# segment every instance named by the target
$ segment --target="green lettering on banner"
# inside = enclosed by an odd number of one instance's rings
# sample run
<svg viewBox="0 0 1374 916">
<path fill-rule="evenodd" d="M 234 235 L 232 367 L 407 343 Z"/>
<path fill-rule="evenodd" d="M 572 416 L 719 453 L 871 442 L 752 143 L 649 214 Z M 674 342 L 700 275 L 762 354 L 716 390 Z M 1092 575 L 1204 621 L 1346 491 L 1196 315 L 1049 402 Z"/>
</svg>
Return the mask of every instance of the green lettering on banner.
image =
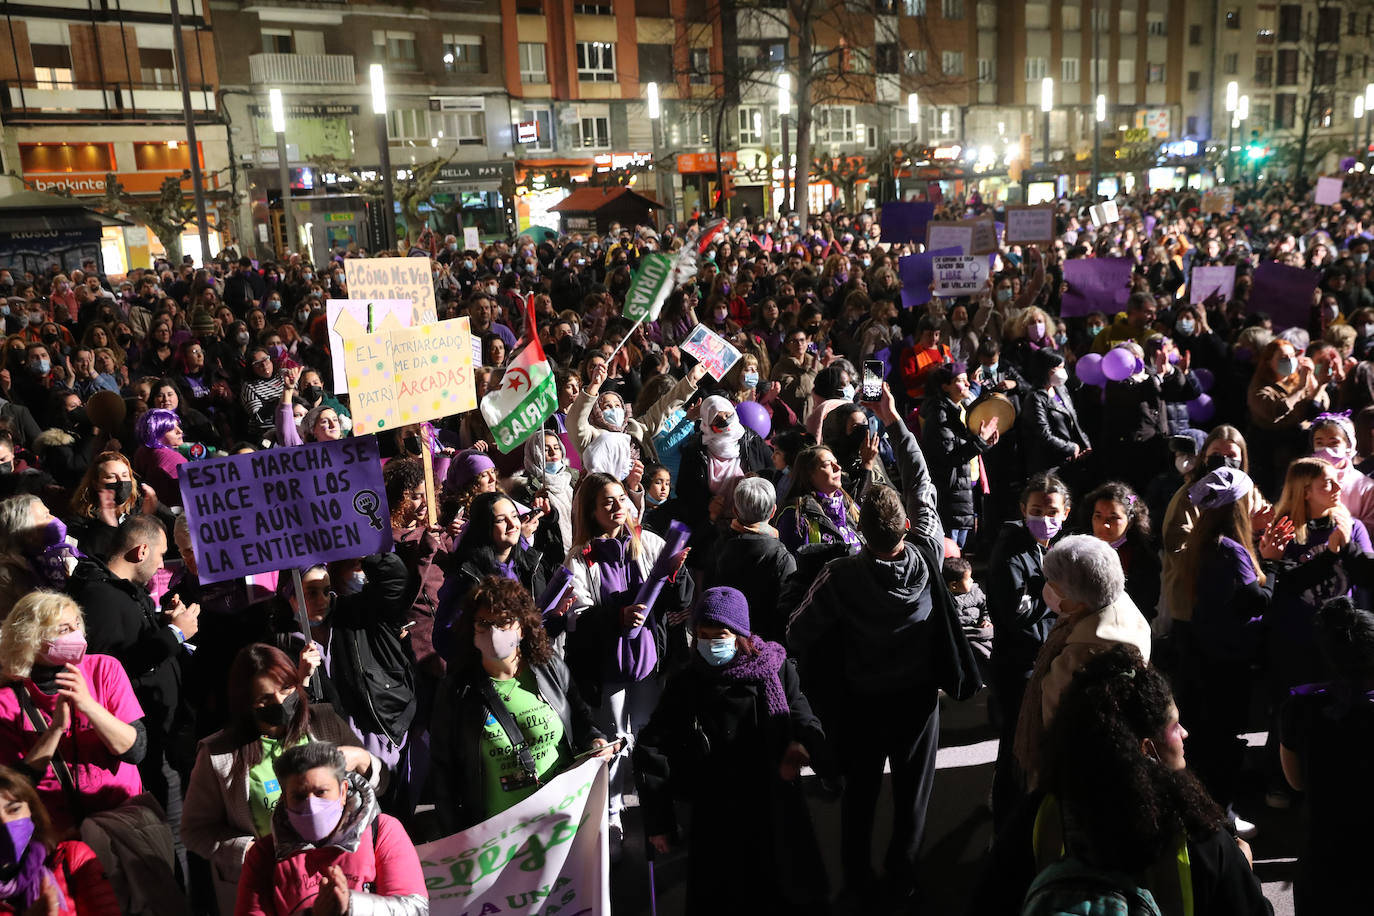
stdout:
<svg viewBox="0 0 1374 916">
<path fill-rule="evenodd" d="M 623 316 L 633 321 L 651 320 L 670 290 L 673 262 L 670 256 L 659 253 L 651 253 L 642 258 L 626 296 Z"/>
<path fill-rule="evenodd" d="M 557 410 L 556 379 L 550 372 L 546 374 L 519 403 L 515 410 L 490 428 L 502 453 L 508 453 L 528 436 L 529 431 L 542 425 Z"/>
</svg>

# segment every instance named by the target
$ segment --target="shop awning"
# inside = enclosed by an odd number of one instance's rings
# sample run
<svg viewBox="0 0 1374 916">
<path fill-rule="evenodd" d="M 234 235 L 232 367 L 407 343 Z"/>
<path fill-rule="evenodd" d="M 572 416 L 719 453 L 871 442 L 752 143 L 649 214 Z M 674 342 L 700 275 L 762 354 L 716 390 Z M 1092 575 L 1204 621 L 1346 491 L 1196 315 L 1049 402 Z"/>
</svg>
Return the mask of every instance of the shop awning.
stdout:
<svg viewBox="0 0 1374 916">
<path fill-rule="evenodd" d="M 566 198 L 550 207 L 551 211 L 575 213 L 596 213 L 612 204 L 633 202 L 648 208 L 664 209 L 663 205 L 640 195 L 625 187 L 610 187 L 608 188 L 585 188 L 574 191 Z"/>
<path fill-rule="evenodd" d="M 112 226 L 133 226 L 132 222 L 100 213 L 78 200 L 37 191 L 27 190 L 0 199 L 0 223 L 8 233 L 69 230 Z"/>
</svg>

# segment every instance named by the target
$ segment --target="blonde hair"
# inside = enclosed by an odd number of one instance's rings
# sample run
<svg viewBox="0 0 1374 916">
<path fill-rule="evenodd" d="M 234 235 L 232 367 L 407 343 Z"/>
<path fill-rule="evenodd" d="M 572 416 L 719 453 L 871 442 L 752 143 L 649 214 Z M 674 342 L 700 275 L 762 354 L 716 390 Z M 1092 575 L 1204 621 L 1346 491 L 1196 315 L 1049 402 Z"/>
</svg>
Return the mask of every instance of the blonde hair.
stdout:
<svg viewBox="0 0 1374 916">
<path fill-rule="evenodd" d="M 1333 467 L 1321 458 L 1306 457 L 1294 460 L 1288 467 L 1282 493 L 1274 511 L 1274 518 L 1288 517 L 1294 526 L 1295 542 L 1306 545 L 1307 538 L 1308 508 L 1307 491 L 1311 484 L 1323 477 L 1326 470 Z"/>
<path fill-rule="evenodd" d="M 85 630 L 84 616 L 79 605 L 67 595 L 52 591 L 40 590 L 27 593 L 14 604 L 0 631 L 0 676 L 9 681 L 20 680 L 29 677 L 44 640 L 50 637 L 63 615 L 70 609 L 75 610 Z"/>
</svg>

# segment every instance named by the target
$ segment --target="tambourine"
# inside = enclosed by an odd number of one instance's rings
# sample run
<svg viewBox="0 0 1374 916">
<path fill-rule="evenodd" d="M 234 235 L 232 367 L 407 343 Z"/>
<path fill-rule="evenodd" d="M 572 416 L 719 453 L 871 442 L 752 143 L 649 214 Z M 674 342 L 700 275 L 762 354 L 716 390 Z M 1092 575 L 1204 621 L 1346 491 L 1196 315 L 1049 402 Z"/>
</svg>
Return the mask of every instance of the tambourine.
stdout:
<svg viewBox="0 0 1374 916">
<path fill-rule="evenodd" d="M 995 416 L 998 420 L 998 432 L 1004 433 L 1010 430 L 1015 423 L 1017 412 L 1014 402 L 1005 394 L 998 392 L 989 392 L 982 395 L 967 412 L 966 426 L 975 432 L 986 422 Z"/>
</svg>

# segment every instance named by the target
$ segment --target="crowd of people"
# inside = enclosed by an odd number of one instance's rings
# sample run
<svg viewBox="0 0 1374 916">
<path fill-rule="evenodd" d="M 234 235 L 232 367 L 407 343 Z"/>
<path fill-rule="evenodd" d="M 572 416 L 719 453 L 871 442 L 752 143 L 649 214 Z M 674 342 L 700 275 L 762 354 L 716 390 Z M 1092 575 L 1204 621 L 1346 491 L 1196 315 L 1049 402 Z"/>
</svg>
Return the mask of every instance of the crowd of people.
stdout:
<svg viewBox="0 0 1374 916">
<path fill-rule="evenodd" d="M 1150 896 L 1165 913 L 1267 913 L 1248 848 L 1256 805 L 1309 805 L 1311 830 L 1296 889 L 1299 914 L 1358 909 L 1373 796 L 1358 771 L 1374 738 L 1374 616 L 1370 615 L 1374 469 L 1374 183 L 1352 173 L 1340 204 L 1316 207 L 1302 181 L 1239 187 L 1232 210 L 1202 214 L 1198 190 L 1120 195 L 1120 221 L 1097 226 L 1082 197 L 1057 200 L 1052 244 L 1001 243 L 985 289 L 904 308 L 899 260 L 922 246 L 884 237 L 880 211 L 609 228 L 535 243 L 527 234 L 472 250 L 428 230 L 397 256 L 430 261 L 439 319 L 466 316 L 481 347 L 476 396 L 498 389 L 504 368 L 537 339 L 557 376 L 557 412 L 516 449 L 501 452 L 480 410 L 377 433 L 394 549 L 294 571 L 202 583 L 178 481 L 184 463 L 353 435 L 347 395 L 337 395 L 324 302 L 348 296 L 345 263 L 361 249 L 261 263 L 241 256 L 105 275 L 98 266 L 0 267 L 6 354 L 0 373 L 0 603 L 0 911 L 21 913 L 420 914 L 429 908 L 415 845 L 496 817 L 587 755 L 608 761 L 611 861 L 623 851 L 626 798 L 637 799 L 653 854 L 686 846 L 688 912 L 919 912 L 921 858 L 943 706 L 986 689 L 1000 747 L 987 799 L 998 831 L 974 912 L 1042 912 L 1091 892 Z M 637 263 L 661 250 L 696 268 L 651 321 L 622 317 Z M 1130 286 L 1066 317 L 1066 263 L 1085 258 L 1129 258 Z M 841 886 L 830 887 L 801 781 L 804 768 L 840 800 Z M 699 324 L 733 344 L 741 357 L 716 379 L 681 346 Z M 1254 279 L 1263 261 L 1311 270 L 1315 288 L 1296 303 Z M 939 200 L 936 218 L 1005 217 L 976 194 Z M 1192 296 L 1197 267 L 1236 266 L 1231 295 Z M 885 771 L 894 802 L 891 837 L 874 867 L 875 812 Z M 1247 766 L 1243 733 L 1268 730 L 1269 746 Z M 431 513 L 424 455 L 439 475 Z"/>
</svg>

